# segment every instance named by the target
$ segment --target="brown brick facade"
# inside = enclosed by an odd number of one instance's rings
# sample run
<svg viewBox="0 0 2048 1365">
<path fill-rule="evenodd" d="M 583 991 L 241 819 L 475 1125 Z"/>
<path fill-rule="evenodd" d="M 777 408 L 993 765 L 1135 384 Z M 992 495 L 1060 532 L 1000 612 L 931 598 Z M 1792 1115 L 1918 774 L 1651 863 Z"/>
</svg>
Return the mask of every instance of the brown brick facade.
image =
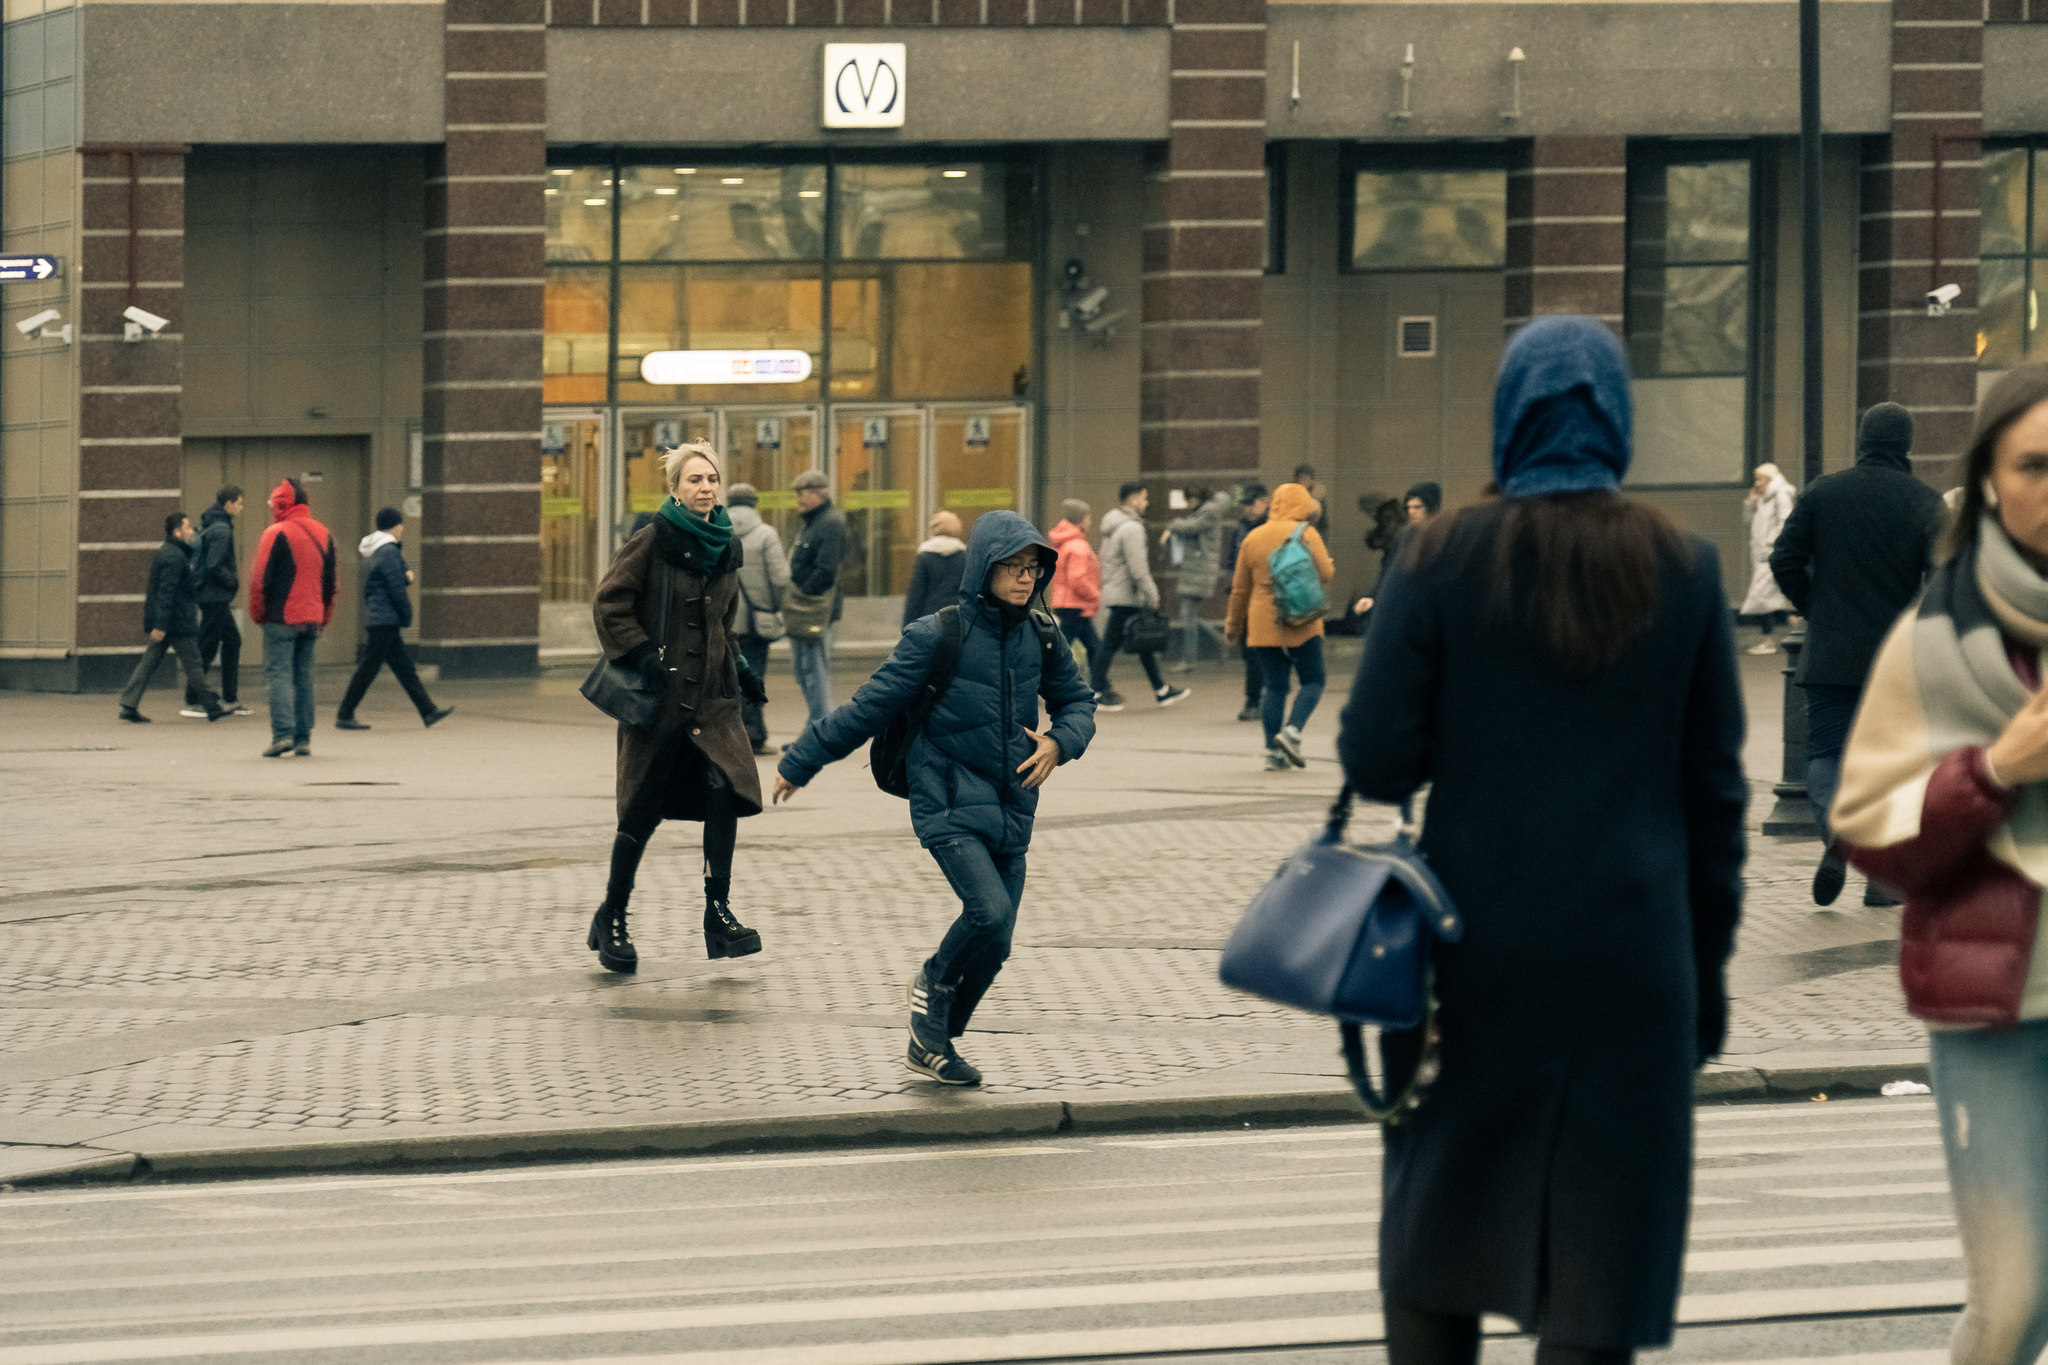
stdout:
<svg viewBox="0 0 2048 1365">
<path fill-rule="evenodd" d="M 1967 447 L 1976 396 L 1976 340 L 1982 116 L 1982 9 L 1950 0 L 1896 0 L 1893 9 L 1891 133 L 1866 139 L 1862 180 L 1857 405 L 1860 410 L 1880 401 L 1899 402 L 1914 413 L 1916 469 L 1939 487 L 1953 482 L 1953 466 Z M 1948 316 L 1928 316 L 1927 291 L 1951 282 L 1963 292 Z"/>
<path fill-rule="evenodd" d="M 544 0 L 545 24 L 558 27 L 791 27 L 852 28 L 1164 26 L 1193 12 L 1205 13 L 1231 8 L 1231 0 Z M 2037 5 L 2048 5 L 2048 0 L 2031 0 Z"/>
<path fill-rule="evenodd" d="M 180 509 L 182 476 L 182 354 L 184 261 L 184 148 L 180 146 L 96 147 L 81 148 L 81 244 L 78 265 L 79 315 L 73 319 L 79 368 L 79 481 L 76 649 L 81 654 L 139 653 L 143 646 L 141 603 L 150 557 L 162 541 L 165 515 Z M 170 321 L 161 334 L 138 342 L 125 341 L 123 312 L 132 304 Z"/>
<path fill-rule="evenodd" d="M 420 639 L 423 656 L 440 664 L 444 676 L 520 675 L 536 668 L 539 632 L 539 499 L 546 153 L 545 0 L 449 0 L 447 7 L 446 146 L 430 159 L 427 188 Z M 632 22 L 640 22 L 641 0 L 629 0 Z M 618 0 L 605 0 L 593 15 L 619 9 Z"/>
<path fill-rule="evenodd" d="M 1260 455 L 1260 331 L 1264 305 L 1266 0 L 1180 0 L 1171 37 L 1170 140 L 1149 164 L 1143 256 L 1140 453 L 1144 473 L 1200 473 L 1208 483 L 1257 473 Z"/>
<path fill-rule="evenodd" d="M 1555 313 L 1580 313 L 1599 318 L 1618 332 L 1622 329 L 1626 256 L 1626 140 L 1616 136 L 1559 136 L 1528 139 L 1516 144 L 1511 154 L 1507 191 L 1507 264 L 1504 280 L 1504 321 L 1510 334 L 1537 316 Z"/>
</svg>

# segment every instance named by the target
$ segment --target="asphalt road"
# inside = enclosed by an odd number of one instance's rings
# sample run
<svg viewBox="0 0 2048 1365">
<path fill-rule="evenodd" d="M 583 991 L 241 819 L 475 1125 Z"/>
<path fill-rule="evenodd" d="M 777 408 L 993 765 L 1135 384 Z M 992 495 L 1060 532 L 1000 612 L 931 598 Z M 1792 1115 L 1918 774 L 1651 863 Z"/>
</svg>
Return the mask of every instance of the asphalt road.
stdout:
<svg viewBox="0 0 2048 1365">
<path fill-rule="evenodd" d="M 133 1361 L 667 1362 L 671 1365 L 906 1365 L 947 1362 L 1200 1359 L 1296 1365 L 1383 1360 L 1374 1250 L 1380 1143 L 1370 1126 L 1329 1126 L 399 1174 L 19 1191 L 0 1195 L 0 1365 Z M 1939 1365 L 1962 1286 L 1934 1109 L 1925 1098 L 1702 1108 L 1695 1217 L 1678 1344 L 1658 1360 Z M 1502 1323 L 1488 1361 L 1527 1360 L 1533 1347 Z"/>
</svg>

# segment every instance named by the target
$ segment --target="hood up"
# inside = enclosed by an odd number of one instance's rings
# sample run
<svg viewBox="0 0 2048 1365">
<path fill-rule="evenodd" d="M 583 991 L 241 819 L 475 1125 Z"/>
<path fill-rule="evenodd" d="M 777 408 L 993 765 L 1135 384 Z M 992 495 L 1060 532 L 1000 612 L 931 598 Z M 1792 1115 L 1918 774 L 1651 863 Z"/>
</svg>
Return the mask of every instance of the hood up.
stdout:
<svg viewBox="0 0 2048 1365">
<path fill-rule="evenodd" d="M 1559 314 L 1539 318 L 1516 334 L 1502 357 L 1494 403 L 1493 462 L 1495 481 L 1506 498 L 1617 489 L 1631 462 L 1632 412 L 1627 358 L 1611 328 L 1588 317 Z"/>
<path fill-rule="evenodd" d="M 729 504 L 727 508 L 728 516 L 736 536 L 744 536 L 763 524 L 762 520 L 756 507 Z"/>
<path fill-rule="evenodd" d="M 203 511 L 200 517 L 200 525 L 202 529 L 220 523 L 232 523 L 232 518 L 220 504 L 216 503 Z"/>
<path fill-rule="evenodd" d="M 965 552 L 968 546 L 956 537 L 945 535 L 934 535 L 918 546 L 918 553 L 930 553 L 948 556 Z"/>
<path fill-rule="evenodd" d="M 965 548 L 966 558 L 960 586 L 960 604 L 964 611 L 972 612 L 994 564 L 1016 554 L 1028 546 L 1038 548 L 1040 563 L 1049 569 L 1057 563 L 1057 553 L 1045 536 L 1021 516 L 1012 511 L 998 510 L 985 513 L 976 520 Z"/>
<path fill-rule="evenodd" d="M 282 521 L 293 515 L 296 510 L 300 516 L 311 516 L 306 504 L 298 501 L 299 491 L 290 479 L 286 479 L 270 492 L 268 501 L 274 521 Z"/>
<path fill-rule="evenodd" d="M 1320 511 L 1320 506 L 1306 488 L 1296 483 L 1284 483 L 1274 490 L 1268 519 L 1275 521 L 1313 521 Z"/>
<path fill-rule="evenodd" d="M 1910 412 L 1897 403 L 1882 402 L 1874 405 L 1863 414 L 1858 427 L 1856 456 L 1859 464 L 1873 464 L 1911 473 L 1910 454 L 1914 438 L 1914 422 Z"/>
<path fill-rule="evenodd" d="M 362 539 L 359 544 L 359 552 L 363 558 L 367 559 L 374 555 L 376 551 L 384 545 L 398 543 L 397 538 L 384 531 L 374 531 Z"/>
<path fill-rule="evenodd" d="M 1058 550 L 1078 539 L 1085 539 L 1085 532 L 1079 527 L 1069 521 L 1063 519 L 1052 527 L 1048 534 L 1051 544 Z"/>
</svg>

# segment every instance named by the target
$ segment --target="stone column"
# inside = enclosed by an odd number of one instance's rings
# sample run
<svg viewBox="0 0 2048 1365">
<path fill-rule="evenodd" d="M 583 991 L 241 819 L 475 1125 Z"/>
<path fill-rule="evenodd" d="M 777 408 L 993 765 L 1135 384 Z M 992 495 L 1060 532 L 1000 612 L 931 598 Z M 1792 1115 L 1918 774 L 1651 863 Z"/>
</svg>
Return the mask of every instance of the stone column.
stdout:
<svg viewBox="0 0 2048 1365">
<path fill-rule="evenodd" d="M 546 99 L 543 0 L 448 0 L 446 8 L 446 144 L 429 158 L 425 263 L 423 532 L 420 649 L 447 677 L 520 675 L 536 671 L 539 633 L 539 492 L 545 220 Z"/>
<path fill-rule="evenodd" d="M 142 604 L 150 558 L 163 540 L 165 515 L 181 509 L 196 517 L 202 508 L 181 506 L 184 146 L 81 147 L 82 166 L 78 314 L 74 320 L 79 380 L 79 475 L 76 649 L 81 657 L 77 684 L 84 690 L 107 690 L 124 680 L 143 647 Z M 170 321 L 160 334 L 135 342 L 125 341 L 123 311 L 132 304 Z"/>
<path fill-rule="evenodd" d="M 1981 0 L 1893 0 L 1891 132 L 1866 140 L 1863 165 L 1857 397 L 1858 411 L 1883 400 L 1901 403 L 1915 416 L 1915 471 L 1940 488 L 1955 483 L 1969 439 L 1975 405 L 1983 70 Z M 1947 282 L 1961 286 L 1962 294 L 1946 317 L 1929 317 L 1927 291 Z"/>
<path fill-rule="evenodd" d="M 1622 331 L 1626 256 L 1626 139 L 1606 136 L 1546 136 L 1520 141 L 1512 149 L 1507 190 L 1507 265 L 1504 282 L 1505 324 L 1510 335 L 1535 317 L 1555 313 L 1578 313 L 1595 317 Z"/>
<path fill-rule="evenodd" d="M 1260 357 L 1265 219 L 1266 0 L 1176 0 L 1172 17 L 1170 135 L 1164 153 L 1151 158 L 1144 239 L 1141 470 L 1151 473 L 1198 472 L 1210 483 L 1257 473 L 1260 453 Z"/>
</svg>

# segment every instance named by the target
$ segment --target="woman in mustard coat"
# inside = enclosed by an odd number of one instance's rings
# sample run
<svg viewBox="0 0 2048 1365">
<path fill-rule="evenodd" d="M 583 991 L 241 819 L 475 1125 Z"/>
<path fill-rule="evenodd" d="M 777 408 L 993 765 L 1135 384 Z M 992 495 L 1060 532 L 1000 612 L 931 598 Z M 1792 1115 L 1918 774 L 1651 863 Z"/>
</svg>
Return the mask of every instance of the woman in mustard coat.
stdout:
<svg viewBox="0 0 2048 1365">
<path fill-rule="evenodd" d="M 1301 530 L 1301 544 L 1311 555 L 1326 594 L 1336 569 L 1314 524 L 1320 505 L 1301 484 L 1287 483 L 1275 489 L 1267 521 L 1246 535 L 1239 548 L 1226 620 L 1226 637 L 1233 642 L 1243 639 L 1260 666 L 1263 680 L 1262 718 L 1269 771 L 1306 766 L 1301 745 L 1302 731 L 1321 699 L 1326 679 L 1323 651 L 1324 626 L 1320 618 L 1293 627 L 1283 623 L 1276 608 L 1269 562 L 1271 555 Z M 1286 703 L 1291 676 L 1300 679 L 1291 714 Z"/>
</svg>

